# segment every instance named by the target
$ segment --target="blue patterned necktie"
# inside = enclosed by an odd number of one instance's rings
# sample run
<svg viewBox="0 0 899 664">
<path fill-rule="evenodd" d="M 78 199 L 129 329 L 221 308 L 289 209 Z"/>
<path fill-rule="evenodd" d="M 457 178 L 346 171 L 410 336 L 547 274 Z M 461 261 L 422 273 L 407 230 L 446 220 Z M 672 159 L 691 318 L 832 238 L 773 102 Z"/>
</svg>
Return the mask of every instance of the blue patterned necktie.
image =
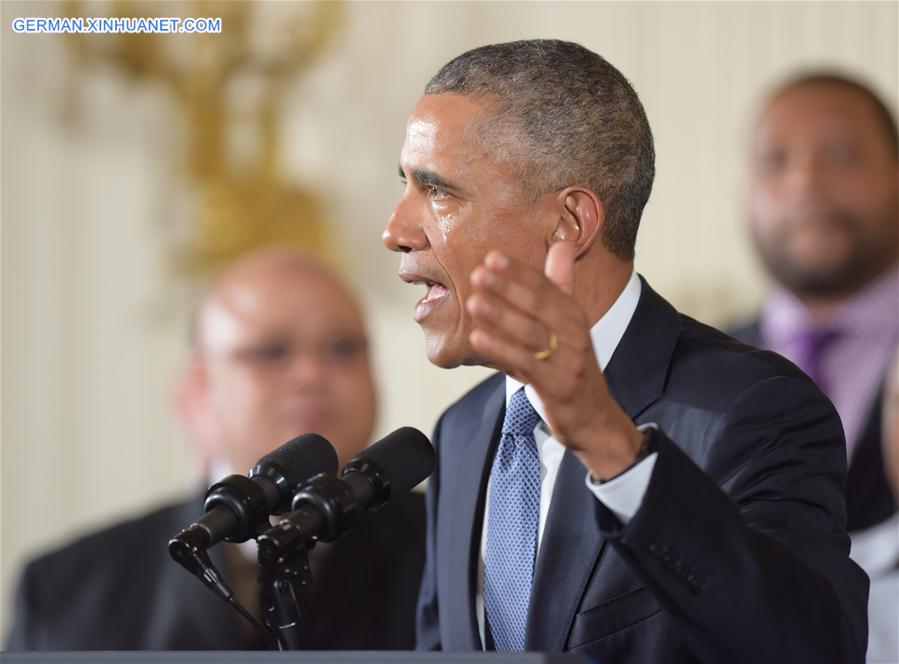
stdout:
<svg viewBox="0 0 899 664">
<path fill-rule="evenodd" d="M 525 631 L 536 553 L 540 503 L 540 463 L 533 432 L 540 420 L 521 387 L 511 398 L 505 414 L 501 440 L 491 469 L 484 580 L 485 621 L 488 645 L 499 651 L 523 651 L 525 647 Z"/>
</svg>

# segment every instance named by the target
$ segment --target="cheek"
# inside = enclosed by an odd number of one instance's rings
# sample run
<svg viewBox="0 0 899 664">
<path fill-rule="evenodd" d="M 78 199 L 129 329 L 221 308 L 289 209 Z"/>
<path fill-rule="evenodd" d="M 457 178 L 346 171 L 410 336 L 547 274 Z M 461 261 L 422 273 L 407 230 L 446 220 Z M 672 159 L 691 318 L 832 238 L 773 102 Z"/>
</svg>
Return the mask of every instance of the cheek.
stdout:
<svg viewBox="0 0 899 664">
<path fill-rule="evenodd" d="M 257 377 L 241 373 L 230 375 L 222 375 L 212 391 L 212 400 L 219 417 L 235 426 L 242 422 L 253 419 L 275 401 L 271 397 L 271 389 L 267 382 Z"/>
<path fill-rule="evenodd" d="M 747 198 L 747 206 L 749 227 L 750 233 L 756 242 L 764 245 L 779 241 L 786 231 L 783 221 L 785 214 L 784 203 L 774 196 L 770 188 L 755 189 Z"/>
<path fill-rule="evenodd" d="M 353 417 L 360 417 L 366 414 L 373 413 L 375 404 L 374 388 L 371 373 L 363 369 L 359 369 L 351 372 L 343 373 L 339 380 L 335 381 L 335 398 L 342 407 L 346 416 Z"/>
<path fill-rule="evenodd" d="M 356 371 L 349 374 L 343 373 L 331 383 L 331 389 L 328 394 L 332 406 L 335 426 L 342 430 L 352 443 L 361 445 L 367 442 L 372 432 L 374 425 L 376 406 L 375 390 L 370 373 L 366 371 Z"/>
<path fill-rule="evenodd" d="M 775 180 L 771 180 L 756 186 L 750 193 L 748 198 L 749 208 L 754 217 L 758 219 L 760 224 L 770 223 L 771 217 L 775 216 L 782 207 L 785 201 L 784 193 Z"/>
<path fill-rule="evenodd" d="M 432 211 L 440 240 L 444 244 L 448 243 L 451 237 L 454 237 L 459 224 L 459 212 L 457 204 L 435 202 L 431 204 Z"/>
<path fill-rule="evenodd" d="M 874 174 L 863 174 L 834 184 L 832 190 L 835 203 L 849 210 L 857 211 L 867 220 L 890 211 L 895 215 L 899 208 L 899 190 L 895 182 L 885 181 L 883 177 L 878 177 Z"/>
<path fill-rule="evenodd" d="M 462 303 L 470 290 L 470 275 L 473 270 L 483 259 L 487 251 L 484 247 L 484 234 L 478 226 L 477 220 L 455 208 L 435 216 L 435 225 L 438 236 L 431 240 L 435 257 L 449 278 L 451 287 L 457 300 Z"/>
</svg>

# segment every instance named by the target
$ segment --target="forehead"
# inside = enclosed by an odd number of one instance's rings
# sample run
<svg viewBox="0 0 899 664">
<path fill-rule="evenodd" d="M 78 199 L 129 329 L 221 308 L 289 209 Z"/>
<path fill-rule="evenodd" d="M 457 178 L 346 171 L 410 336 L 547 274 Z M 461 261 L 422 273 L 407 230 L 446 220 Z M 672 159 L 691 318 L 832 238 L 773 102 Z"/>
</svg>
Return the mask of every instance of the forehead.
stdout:
<svg viewBox="0 0 899 664">
<path fill-rule="evenodd" d="M 412 148 L 421 145 L 431 146 L 435 141 L 441 144 L 454 144 L 460 141 L 468 141 L 481 123 L 489 116 L 488 107 L 470 96 L 447 93 L 442 94 L 426 95 L 420 98 L 413 110 L 407 123 L 407 141 Z"/>
<path fill-rule="evenodd" d="M 828 139 L 848 139 L 886 144 L 887 138 L 878 116 L 870 101 L 856 91 L 839 85 L 826 83 L 814 83 L 786 90 L 769 101 L 759 118 L 754 135 L 758 142 L 791 142 L 806 141 L 811 138 Z"/>
<path fill-rule="evenodd" d="M 456 168 L 462 176 L 466 168 L 478 162 L 500 162 L 490 152 L 483 139 L 483 130 L 488 128 L 484 125 L 491 117 L 491 111 L 486 104 L 464 95 L 444 93 L 424 96 L 418 101 L 407 122 L 405 140 L 401 155 L 401 165 L 416 168 L 437 170 L 436 166 Z M 490 130 L 495 132 L 496 128 L 491 125 Z"/>
<path fill-rule="evenodd" d="M 220 284 L 201 308 L 198 324 L 201 342 L 208 348 L 224 348 L 249 340 L 275 335 L 282 337 L 307 337 L 350 332 L 363 334 L 362 319 L 354 301 L 344 288 L 328 275 L 305 272 L 291 267 L 264 271 Z"/>
<path fill-rule="evenodd" d="M 400 166 L 408 176 L 414 176 L 416 171 L 435 174 L 454 185 L 464 194 L 481 195 L 489 192 L 491 196 L 507 193 L 520 187 L 522 165 L 514 163 L 516 136 L 504 123 L 495 121 L 494 111 L 488 103 L 465 95 L 443 93 L 423 96 L 416 105 L 407 123 L 405 140 L 400 157 Z"/>
</svg>

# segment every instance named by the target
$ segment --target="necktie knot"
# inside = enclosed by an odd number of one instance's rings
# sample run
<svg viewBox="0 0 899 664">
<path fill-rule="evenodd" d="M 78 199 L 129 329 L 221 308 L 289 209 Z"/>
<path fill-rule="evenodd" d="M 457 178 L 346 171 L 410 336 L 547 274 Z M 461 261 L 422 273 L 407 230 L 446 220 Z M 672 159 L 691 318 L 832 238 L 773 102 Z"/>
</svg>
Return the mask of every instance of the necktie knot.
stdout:
<svg viewBox="0 0 899 664">
<path fill-rule="evenodd" d="M 532 435 L 541 419 L 526 396 L 524 388 L 521 388 L 512 395 L 509 402 L 503 424 L 502 433 L 516 435 Z"/>
<path fill-rule="evenodd" d="M 827 346 L 839 336 L 840 332 L 836 328 L 830 327 L 810 326 L 801 331 L 799 337 L 801 345 L 814 355 L 824 350 Z"/>
<path fill-rule="evenodd" d="M 798 337 L 798 344 L 796 362 L 799 366 L 822 390 L 826 390 L 826 382 L 823 375 L 822 368 L 823 360 L 831 345 L 840 335 L 840 331 L 832 327 L 810 326 L 801 331 Z"/>
</svg>

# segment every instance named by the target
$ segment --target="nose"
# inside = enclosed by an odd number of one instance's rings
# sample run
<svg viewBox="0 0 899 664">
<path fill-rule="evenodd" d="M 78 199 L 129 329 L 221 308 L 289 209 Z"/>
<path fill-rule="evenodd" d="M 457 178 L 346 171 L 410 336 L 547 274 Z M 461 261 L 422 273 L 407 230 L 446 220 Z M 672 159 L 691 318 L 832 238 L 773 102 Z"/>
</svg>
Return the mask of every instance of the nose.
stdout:
<svg viewBox="0 0 899 664">
<path fill-rule="evenodd" d="M 794 159 L 787 174 L 787 185 L 791 192 L 798 195 L 806 195 L 815 193 L 822 188 L 823 182 L 826 175 L 824 165 L 819 157 L 813 154 L 803 154 Z"/>
<path fill-rule="evenodd" d="M 290 360 L 289 365 L 286 370 L 286 379 L 296 388 L 313 388 L 320 389 L 326 381 L 327 371 L 324 358 L 315 352 L 296 352 Z"/>
<path fill-rule="evenodd" d="M 427 237 L 421 226 L 420 222 L 414 207 L 414 203 L 407 194 L 397 204 L 387 223 L 382 235 L 382 240 L 386 248 L 392 251 L 407 253 L 425 249 L 428 245 Z"/>
</svg>

